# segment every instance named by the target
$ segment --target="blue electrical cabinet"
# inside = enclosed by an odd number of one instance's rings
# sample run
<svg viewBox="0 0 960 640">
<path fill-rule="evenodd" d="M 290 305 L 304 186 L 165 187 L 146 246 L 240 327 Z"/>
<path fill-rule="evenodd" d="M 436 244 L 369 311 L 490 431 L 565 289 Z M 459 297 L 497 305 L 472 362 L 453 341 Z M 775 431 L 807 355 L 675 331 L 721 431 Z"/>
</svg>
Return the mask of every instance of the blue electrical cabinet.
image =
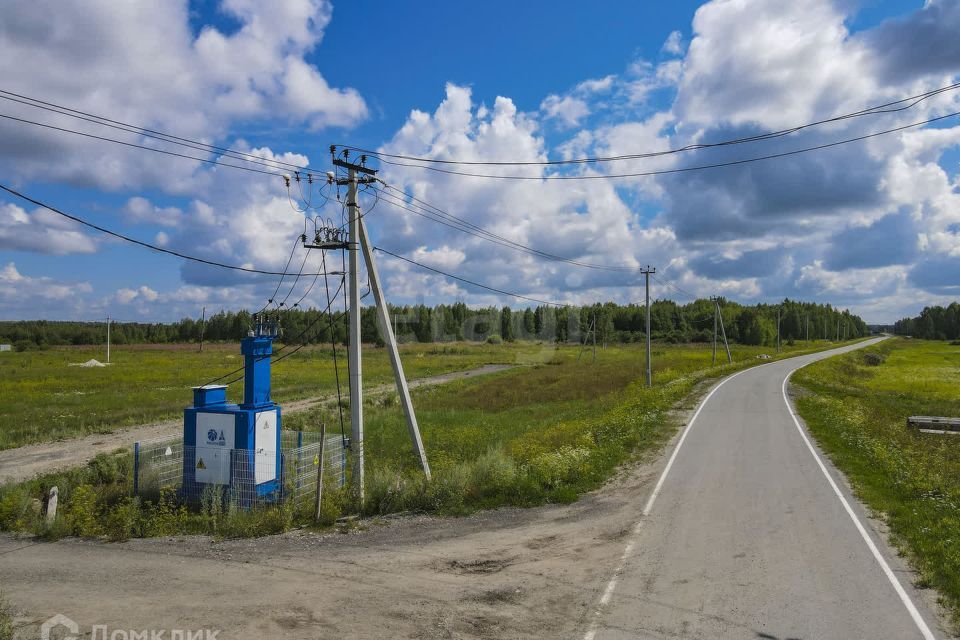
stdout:
<svg viewBox="0 0 960 640">
<path fill-rule="evenodd" d="M 241 341 L 241 352 L 244 357 L 244 402 L 238 405 L 226 402 L 226 385 L 207 385 L 193 388 L 193 406 L 185 408 L 184 423 L 183 489 L 187 497 L 199 497 L 206 488 L 212 486 L 231 489 L 235 499 L 245 506 L 254 500 L 277 495 L 281 487 L 281 408 L 271 400 L 270 363 L 275 332 L 267 332 L 259 325 L 256 332 Z"/>
</svg>

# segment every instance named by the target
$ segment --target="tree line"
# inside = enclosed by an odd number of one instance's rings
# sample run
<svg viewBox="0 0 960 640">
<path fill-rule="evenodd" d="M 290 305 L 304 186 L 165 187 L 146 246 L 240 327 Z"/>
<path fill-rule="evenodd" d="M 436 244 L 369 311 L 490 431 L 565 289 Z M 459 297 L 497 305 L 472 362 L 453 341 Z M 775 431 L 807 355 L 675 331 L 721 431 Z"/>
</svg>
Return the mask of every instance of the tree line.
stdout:
<svg viewBox="0 0 960 640">
<path fill-rule="evenodd" d="M 646 307 L 639 304 L 620 305 L 611 302 L 577 307 L 540 306 L 515 309 L 508 307 L 471 308 L 460 301 L 454 304 L 389 306 L 399 342 L 499 341 L 530 340 L 577 342 L 595 337 L 598 343 L 627 343 L 645 340 Z M 869 335 L 869 329 L 860 317 L 825 304 L 785 300 L 778 304 L 743 305 L 720 298 L 722 317 L 728 340 L 745 344 L 774 346 L 779 312 L 781 340 L 848 339 Z M 111 340 L 114 344 L 165 343 L 189 343 L 201 340 L 237 342 L 253 328 L 253 315 L 247 311 L 221 311 L 203 321 L 188 317 L 172 323 L 112 323 Z M 12 343 L 20 350 L 47 346 L 103 344 L 106 339 L 106 323 L 34 320 L 0 322 L 0 343 Z M 666 299 L 651 302 L 651 339 L 671 342 L 707 342 L 713 339 L 714 302 L 703 299 L 682 305 Z M 277 312 L 285 342 L 311 344 L 335 342 L 343 345 L 348 339 L 347 313 L 296 309 Z M 364 307 L 361 313 L 361 331 L 365 341 L 382 343 L 374 307 Z"/>
<path fill-rule="evenodd" d="M 917 317 L 901 319 L 894 324 L 894 333 L 900 335 L 906 335 L 921 339 L 942 340 L 955 340 L 960 339 L 960 303 L 954 302 L 946 307 L 938 306 L 925 307 Z"/>
</svg>

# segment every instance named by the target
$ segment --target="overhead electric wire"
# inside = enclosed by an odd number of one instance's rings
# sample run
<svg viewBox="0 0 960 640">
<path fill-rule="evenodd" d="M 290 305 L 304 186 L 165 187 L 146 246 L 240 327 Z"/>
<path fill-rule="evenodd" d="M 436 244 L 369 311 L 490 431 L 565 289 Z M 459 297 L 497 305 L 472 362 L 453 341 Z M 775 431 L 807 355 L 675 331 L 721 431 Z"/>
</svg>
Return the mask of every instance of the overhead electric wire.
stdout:
<svg viewBox="0 0 960 640">
<path fill-rule="evenodd" d="M 602 157 L 589 157 L 561 160 L 527 161 L 480 161 L 440 159 L 389 153 L 346 145 L 336 146 L 383 160 L 387 158 L 437 164 L 472 166 L 546 166 L 601 163 L 657 157 L 691 151 L 760 141 L 785 136 L 805 129 L 859 117 L 905 111 L 934 96 L 960 88 L 960 83 L 954 83 L 895 101 L 840 115 L 776 131 L 712 143 L 697 143 L 678 148 L 661 151 Z M 895 108 L 889 108 L 906 102 L 908 104 Z"/>
<path fill-rule="evenodd" d="M 649 172 L 563 176 L 517 176 L 468 173 L 387 161 L 387 157 L 440 164 L 484 165 L 496 166 L 579 164 L 654 157 L 694 150 L 754 142 L 784 136 L 807 128 L 863 116 L 903 111 L 935 95 L 960 88 L 960 82 L 902 99 L 861 110 L 777 131 L 713 143 L 696 144 L 670 150 L 617 156 L 548 161 L 476 161 L 442 160 L 381 152 L 348 146 L 342 147 L 377 157 L 387 163 L 473 177 L 522 180 L 571 180 L 637 177 L 706 169 L 771 159 L 831 147 L 930 123 L 945 118 L 955 116 L 960 112 L 868 135 L 779 154 L 774 154 L 727 163 L 720 163 Z M 139 126 L 5 90 L 0 88 L 0 97 L 26 105 L 35 107 L 174 144 L 220 153 L 228 157 L 274 169 L 282 169 L 320 173 L 311 167 L 278 160 L 270 160 L 251 154 Z M 285 174 L 188 155 L 91 134 L 0 113 L 3 118 L 63 132 L 204 163 L 283 177 Z M 890 108 L 904 103 L 908 104 L 895 108 Z"/>
<path fill-rule="evenodd" d="M 301 277 L 303 277 L 303 272 L 307 260 L 310 254 L 309 251 L 306 251 L 298 272 L 295 277 L 294 281 L 284 298 L 278 305 L 278 309 L 284 306 L 286 302 L 292 294 Z"/>
<path fill-rule="evenodd" d="M 263 275 L 279 276 L 288 275 L 284 272 L 271 271 L 227 264 L 193 256 L 165 248 L 127 236 L 87 221 L 22 193 L 0 183 L 0 190 L 6 191 L 12 195 L 64 217 L 80 224 L 125 241 L 134 244 L 159 252 L 175 256 L 183 259 L 221 268 Z"/>
<path fill-rule="evenodd" d="M 0 118 L 4 118 L 49 129 L 116 144 L 180 158 L 187 159 L 214 165 L 233 168 L 255 173 L 284 177 L 284 174 L 272 171 L 265 171 L 251 167 L 247 167 L 189 155 L 155 148 L 105 137 L 29 120 L 5 114 L 0 114 Z"/>
<path fill-rule="evenodd" d="M 274 292 L 267 300 L 263 307 L 257 312 L 257 314 L 261 313 L 268 308 L 268 307 L 274 300 L 282 284 L 284 279 L 288 273 L 289 267 L 297 247 L 300 236 L 298 236 L 292 244 L 291 250 L 287 261 Z"/>
<path fill-rule="evenodd" d="M 426 265 L 400 255 L 378 246 L 374 246 L 373 249 L 394 257 L 419 267 L 464 283 L 491 291 L 500 294 L 556 307 L 569 307 L 569 304 L 550 301 L 535 298 L 491 287 Z"/>
<path fill-rule="evenodd" d="M 668 169 L 614 174 L 560 175 L 532 176 L 485 174 L 451 170 L 437 167 L 398 162 L 380 158 L 382 162 L 393 165 L 415 168 L 446 174 L 489 179 L 528 181 L 583 180 L 613 179 L 673 174 L 739 165 L 790 156 L 856 142 L 928 124 L 959 115 L 960 112 L 953 112 L 945 115 L 873 133 L 824 144 L 778 153 L 731 161 Z M 125 146 L 218 166 L 222 166 L 260 174 L 277 176 L 286 178 L 285 174 L 184 154 L 123 141 L 38 122 L 5 114 L 0 114 L 1 118 Z M 730 141 L 729 144 L 742 141 Z M 713 146 L 719 146 L 723 143 L 717 143 Z"/>
<path fill-rule="evenodd" d="M 346 445 L 346 440 L 344 424 L 343 405 L 338 361 L 336 344 L 335 327 L 332 313 L 328 313 L 331 344 L 334 365 L 336 388 L 337 386 L 337 403 L 342 445 Z M 328 309 L 332 307 L 333 301 L 337 299 L 337 291 L 331 299 L 328 278 L 325 276 L 324 280 Z M 321 251 L 321 257 L 322 261 L 321 266 L 324 271 L 326 270 L 325 255 L 325 251 Z M 341 278 L 341 289 L 346 279 Z M 341 250 L 341 256 L 343 259 L 343 253 Z"/>
<path fill-rule="evenodd" d="M 260 156 L 183 137 L 116 120 L 5 90 L 0 88 L 0 98 L 100 125 L 199 150 L 226 155 L 232 158 L 282 169 L 286 167 L 290 170 L 310 170 L 306 167 L 279 160 L 269 160 Z"/>
<path fill-rule="evenodd" d="M 651 277 L 658 283 L 663 286 L 671 289 L 680 295 L 691 298 L 694 301 L 700 298 L 700 297 L 672 283 L 671 281 L 659 278 L 656 274 L 651 274 Z"/>
<path fill-rule="evenodd" d="M 412 196 L 390 185 L 384 183 L 386 187 L 414 200 L 419 211 L 414 209 L 407 203 L 381 189 L 374 189 L 390 203 L 409 212 L 457 230 L 508 248 L 551 260 L 593 269 L 612 271 L 635 271 L 642 268 L 622 265 L 605 265 L 589 263 L 549 253 L 515 241 L 487 230 Z"/>
<path fill-rule="evenodd" d="M 391 165 L 417 168 L 444 174 L 490 179 L 526 181 L 583 180 L 598 180 L 665 175 L 734 166 L 791 156 L 857 142 L 929 124 L 960 115 L 960 110 L 944 115 L 881 131 L 823 144 L 777 153 L 737 160 L 669 169 L 612 174 L 562 175 L 531 176 L 484 174 L 452 170 L 436 167 L 389 161 L 383 158 L 381 161 Z"/>
<path fill-rule="evenodd" d="M 331 305 L 328 305 L 324 310 L 320 311 L 315 319 L 294 338 L 294 340 L 300 340 L 316 323 L 324 314 L 329 312 Z M 245 367 L 241 367 L 230 372 L 224 374 L 205 383 L 200 386 L 207 386 L 243 371 Z M 289 346 L 285 344 L 273 354 L 265 356 L 259 356 L 258 360 L 271 358 L 284 351 Z M 305 345 L 301 344 L 293 352 L 273 361 L 275 362 L 280 361 L 299 350 Z M 241 379 L 244 376 L 240 376 L 223 384 L 228 385 Z M 344 287 L 344 279 L 341 274 L 341 284 L 337 291 Z"/>
<path fill-rule="evenodd" d="M 298 300 L 298 301 L 291 306 L 295 307 L 299 307 L 300 303 L 307 297 L 314 287 L 319 277 L 320 272 L 314 274 L 314 279 L 305 291 Z M 322 266 L 320 271 L 325 270 L 325 266 Z"/>
</svg>

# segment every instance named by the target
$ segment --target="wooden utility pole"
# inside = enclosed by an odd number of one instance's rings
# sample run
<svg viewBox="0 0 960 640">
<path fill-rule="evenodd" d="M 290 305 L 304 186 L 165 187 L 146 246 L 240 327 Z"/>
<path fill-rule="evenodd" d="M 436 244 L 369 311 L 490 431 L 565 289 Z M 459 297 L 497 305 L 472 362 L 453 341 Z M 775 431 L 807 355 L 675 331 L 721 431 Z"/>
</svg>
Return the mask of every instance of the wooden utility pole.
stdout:
<svg viewBox="0 0 960 640">
<path fill-rule="evenodd" d="M 582 356 L 582 354 L 592 335 L 593 351 L 593 360 L 594 364 L 596 360 L 596 337 L 595 328 L 596 320 L 595 313 L 591 320 L 591 323 L 588 328 L 586 335 L 581 338 L 581 348 L 578 354 L 577 362 L 579 362 Z"/>
<path fill-rule="evenodd" d="M 596 360 L 596 314 L 594 314 L 592 325 L 592 348 L 593 346 L 592 360 L 595 364 Z"/>
<path fill-rule="evenodd" d="M 111 321 L 111 317 L 107 317 L 106 320 L 106 363 L 109 364 L 110 362 L 110 339 Z"/>
</svg>

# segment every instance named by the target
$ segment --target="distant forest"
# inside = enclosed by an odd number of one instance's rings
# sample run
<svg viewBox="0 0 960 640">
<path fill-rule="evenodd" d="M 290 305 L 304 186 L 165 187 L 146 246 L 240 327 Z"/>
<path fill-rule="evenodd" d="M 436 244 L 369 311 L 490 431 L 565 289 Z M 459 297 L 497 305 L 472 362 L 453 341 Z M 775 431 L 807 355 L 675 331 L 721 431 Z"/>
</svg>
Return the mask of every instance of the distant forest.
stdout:
<svg viewBox="0 0 960 640">
<path fill-rule="evenodd" d="M 592 337 L 588 330 L 595 325 L 597 343 L 624 343 L 644 340 L 645 306 L 608 303 L 581 307 L 489 308 L 472 309 L 461 303 L 430 307 L 422 305 L 390 307 L 400 342 L 419 342 L 543 340 L 574 343 Z M 827 305 L 786 300 L 778 305 L 742 305 L 721 299 L 722 318 L 729 341 L 753 345 L 774 345 L 776 340 L 777 309 L 781 312 L 781 340 L 856 338 L 871 333 L 860 317 Z M 237 342 L 253 327 L 250 312 L 220 311 L 203 322 L 189 317 L 173 323 L 112 323 L 111 338 L 112 344 L 163 343 L 191 343 L 203 340 Z M 106 323 L 39 321 L 0 321 L 0 343 L 11 343 L 19 350 L 43 348 L 48 346 L 103 344 L 106 338 Z M 707 342 L 713 338 L 713 302 L 702 299 L 682 306 L 666 299 L 651 303 L 651 338 L 669 342 Z M 283 341 L 291 343 L 345 343 L 347 338 L 346 313 L 336 311 L 331 316 L 318 310 L 286 310 L 279 313 Z M 374 308 L 362 309 L 362 332 L 366 341 L 382 343 Z"/>
<path fill-rule="evenodd" d="M 960 303 L 955 302 L 946 307 L 939 306 L 925 307 L 918 317 L 912 318 L 905 318 L 896 322 L 894 326 L 894 333 L 900 335 L 906 335 L 921 339 L 954 340 L 960 339 Z"/>
</svg>

